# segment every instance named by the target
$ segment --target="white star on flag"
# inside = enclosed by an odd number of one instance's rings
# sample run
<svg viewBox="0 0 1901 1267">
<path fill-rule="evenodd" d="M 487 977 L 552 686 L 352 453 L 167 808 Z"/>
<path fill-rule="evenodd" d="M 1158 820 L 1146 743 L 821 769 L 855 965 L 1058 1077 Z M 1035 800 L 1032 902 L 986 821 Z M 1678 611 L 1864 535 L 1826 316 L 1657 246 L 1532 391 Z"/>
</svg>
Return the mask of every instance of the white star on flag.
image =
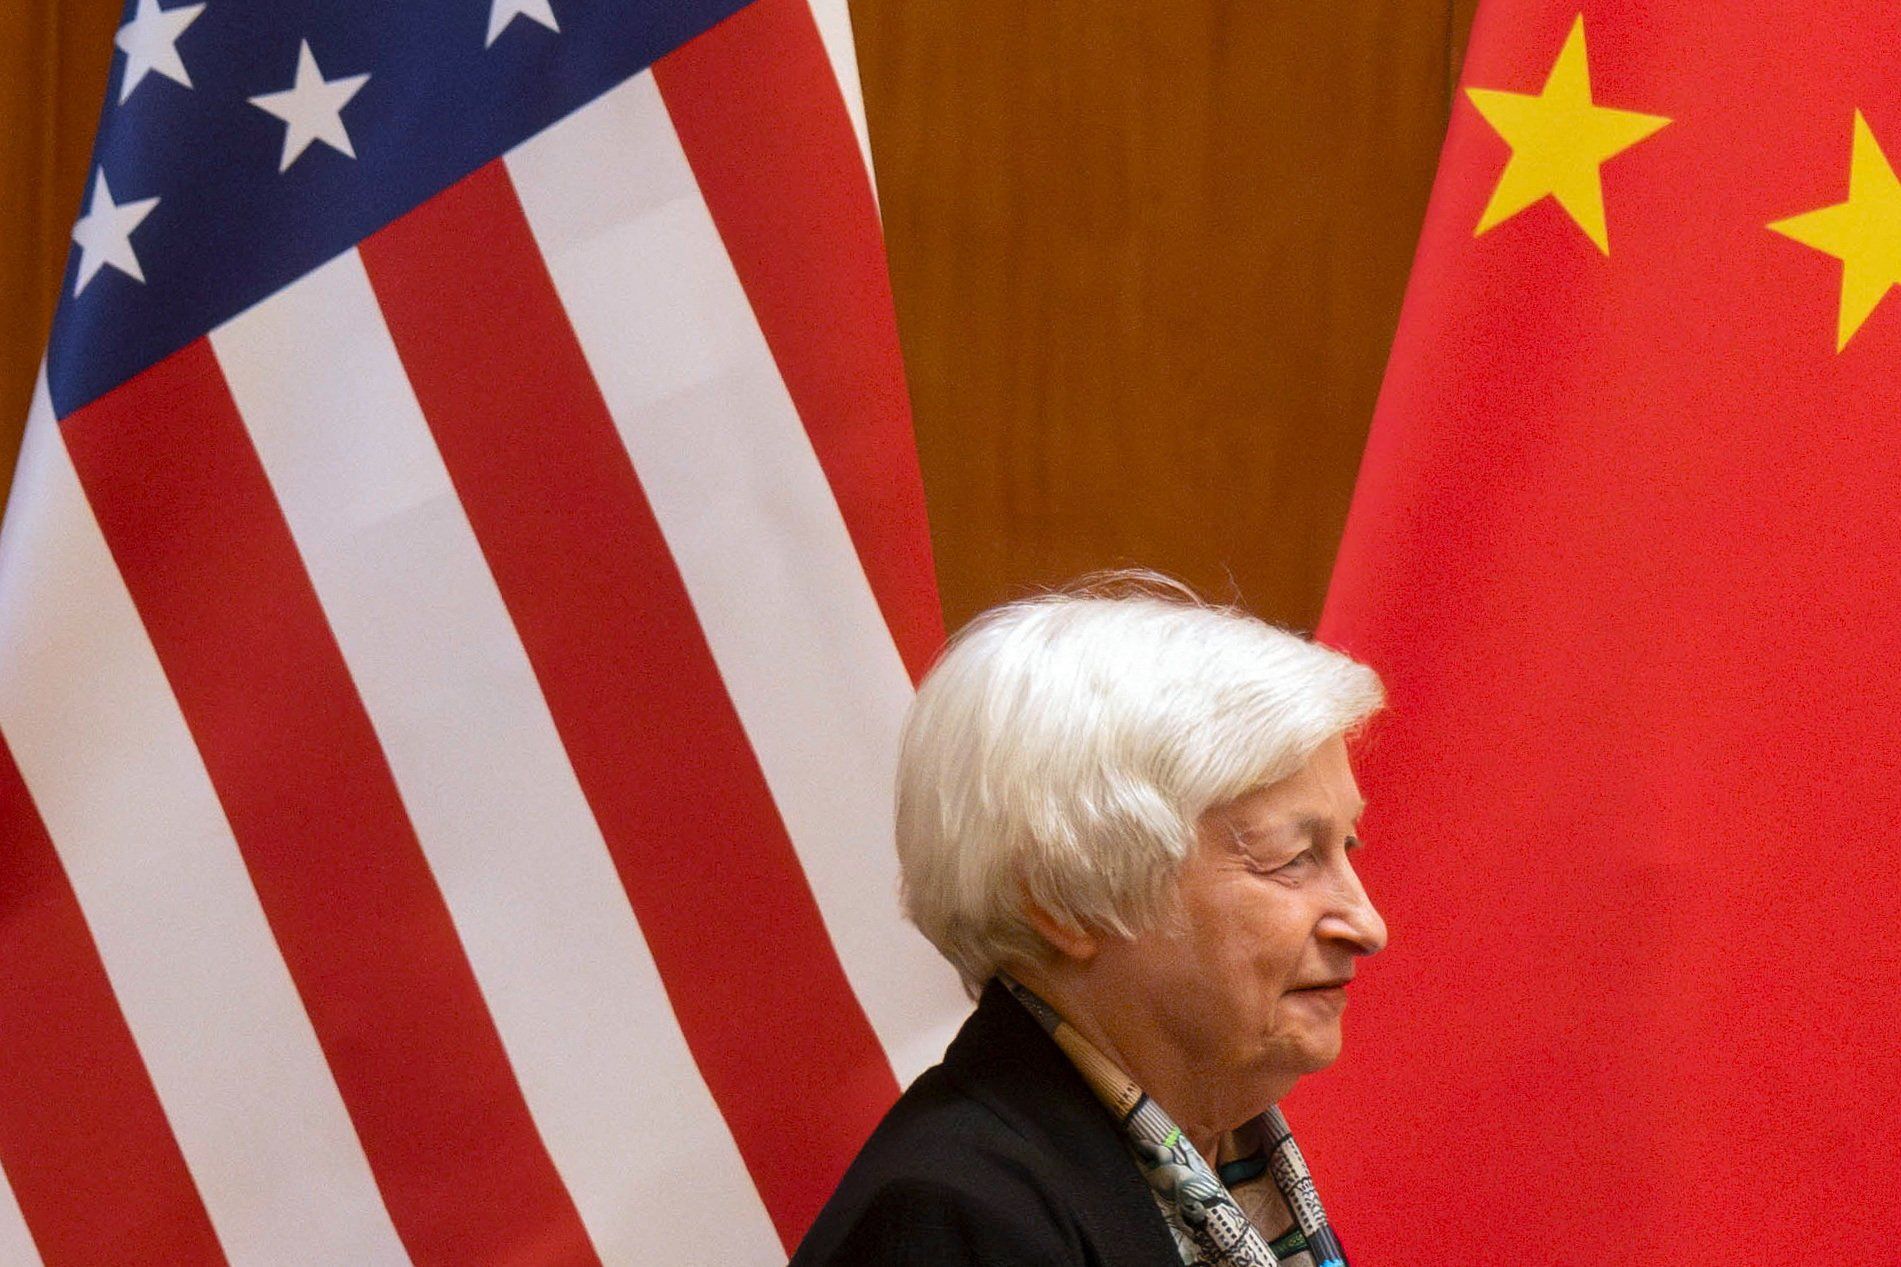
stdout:
<svg viewBox="0 0 1901 1267">
<path fill-rule="evenodd" d="M 157 0 L 140 0 L 133 18 L 118 30 L 113 43 L 127 55 L 119 96 L 122 104 L 148 73 L 155 71 L 187 88 L 193 86 L 175 46 L 180 35 L 201 13 L 206 4 L 197 3 L 166 10 L 160 8 Z"/>
<path fill-rule="evenodd" d="M 98 168 L 88 213 L 75 224 L 72 235 L 81 252 L 74 292 L 76 298 L 103 266 L 109 264 L 141 283 L 146 280 L 128 237 L 159 203 L 157 196 L 122 204 L 114 203 L 103 169 Z"/>
<path fill-rule="evenodd" d="M 283 172 L 315 141 L 321 141 L 354 160 L 356 154 L 340 116 L 340 109 L 351 100 L 371 76 L 367 73 L 325 80 L 307 40 L 300 42 L 299 62 L 292 88 L 250 97 L 250 103 L 286 122 L 286 131 L 279 171 Z"/>
<path fill-rule="evenodd" d="M 526 17 L 558 33 L 559 28 L 550 6 L 550 0 L 491 0 L 491 11 L 485 47 L 492 46 L 499 35 L 516 17 Z"/>
</svg>

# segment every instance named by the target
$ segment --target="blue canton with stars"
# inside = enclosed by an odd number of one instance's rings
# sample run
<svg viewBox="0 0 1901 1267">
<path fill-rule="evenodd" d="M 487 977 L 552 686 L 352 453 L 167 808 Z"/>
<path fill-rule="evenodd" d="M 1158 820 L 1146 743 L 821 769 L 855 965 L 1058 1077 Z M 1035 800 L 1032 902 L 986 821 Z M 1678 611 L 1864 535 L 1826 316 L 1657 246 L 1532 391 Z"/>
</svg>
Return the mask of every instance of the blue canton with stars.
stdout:
<svg viewBox="0 0 1901 1267">
<path fill-rule="evenodd" d="M 47 372 L 55 413 L 64 417 L 288 284 L 743 7 L 745 0 L 209 0 L 201 4 L 129 0 L 49 348 Z"/>
</svg>

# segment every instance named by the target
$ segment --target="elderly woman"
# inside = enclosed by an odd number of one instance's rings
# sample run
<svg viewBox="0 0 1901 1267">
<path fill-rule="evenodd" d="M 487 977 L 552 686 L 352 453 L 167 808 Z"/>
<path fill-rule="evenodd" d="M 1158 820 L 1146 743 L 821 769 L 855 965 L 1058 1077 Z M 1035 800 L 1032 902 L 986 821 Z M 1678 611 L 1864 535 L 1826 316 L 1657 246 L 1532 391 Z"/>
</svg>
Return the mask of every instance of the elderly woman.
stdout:
<svg viewBox="0 0 1901 1267">
<path fill-rule="evenodd" d="M 1362 801 L 1349 765 L 1346 738 L 1383 700 L 1375 674 L 1342 655 L 1153 579 L 1123 578 L 1107 587 L 1044 596 L 990 610 L 961 632 L 923 684 L 907 724 L 900 761 L 898 839 L 907 914 L 956 968 L 978 1005 L 941 1062 L 913 1084 L 874 1133 L 799 1249 L 793 1265 L 1014 1265 L 1343 1264 L 1346 1260 L 1276 1103 L 1303 1074 L 1328 1066 L 1341 1050 L 1341 1016 L 1357 959 L 1382 948 L 1386 932 L 1351 865 Z"/>
</svg>

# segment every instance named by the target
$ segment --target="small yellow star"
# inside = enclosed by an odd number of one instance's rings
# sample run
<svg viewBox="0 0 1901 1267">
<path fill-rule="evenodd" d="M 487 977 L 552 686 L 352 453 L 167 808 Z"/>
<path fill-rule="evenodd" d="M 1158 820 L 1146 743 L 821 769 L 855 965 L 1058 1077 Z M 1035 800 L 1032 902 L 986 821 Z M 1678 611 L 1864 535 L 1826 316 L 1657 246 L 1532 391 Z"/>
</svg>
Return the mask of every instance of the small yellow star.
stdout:
<svg viewBox="0 0 1901 1267">
<path fill-rule="evenodd" d="M 1539 95 L 1467 87 L 1466 93 L 1483 118 L 1511 146 L 1511 156 L 1475 231 L 1476 237 L 1550 194 L 1606 256 L 1609 249 L 1599 165 L 1670 123 L 1669 118 L 1596 106 L 1592 103 L 1583 17 L 1578 15 Z"/>
<path fill-rule="evenodd" d="M 1854 114 L 1848 201 L 1768 224 L 1769 229 L 1842 260 L 1843 270 L 1838 316 L 1837 351 L 1841 351 L 1891 287 L 1901 283 L 1901 184 L 1859 109 Z"/>
</svg>

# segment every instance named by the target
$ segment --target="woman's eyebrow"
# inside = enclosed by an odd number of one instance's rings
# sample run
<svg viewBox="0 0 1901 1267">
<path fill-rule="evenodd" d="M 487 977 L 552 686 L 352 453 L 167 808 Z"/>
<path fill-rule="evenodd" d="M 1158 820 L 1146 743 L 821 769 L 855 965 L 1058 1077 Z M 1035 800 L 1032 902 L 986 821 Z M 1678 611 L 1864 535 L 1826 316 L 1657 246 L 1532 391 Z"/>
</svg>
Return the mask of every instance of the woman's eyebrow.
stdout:
<svg viewBox="0 0 1901 1267">
<path fill-rule="evenodd" d="M 1331 816 L 1320 812 L 1310 812 L 1290 819 L 1278 818 L 1270 824 L 1261 826 L 1244 826 L 1230 819 L 1228 824 L 1231 835 L 1239 843 L 1246 844 L 1271 836 L 1297 835 L 1318 836 L 1334 822 Z M 1349 821 L 1349 835 L 1365 811 L 1367 805 L 1362 800 Z"/>
<path fill-rule="evenodd" d="M 1302 835 L 1317 836 L 1334 822 L 1333 818 L 1329 815 L 1318 813 L 1309 813 L 1292 820 L 1292 824 Z M 1355 829 L 1366 808 L 1363 801 L 1358 809 L 1348 821 L 1349 835 Z"/>
<path fill-rule="evenodd" d="M 1326 819 L 1317 815 L 1308 815 L 1295 818 L 1277 818 L 1268 824 L 1244 827 L 1238 824 L 1230 824 L 1234 840 L 1244 845 L 1275 838 L 1286 838 L 1317 834 Z"/>
</svg>

